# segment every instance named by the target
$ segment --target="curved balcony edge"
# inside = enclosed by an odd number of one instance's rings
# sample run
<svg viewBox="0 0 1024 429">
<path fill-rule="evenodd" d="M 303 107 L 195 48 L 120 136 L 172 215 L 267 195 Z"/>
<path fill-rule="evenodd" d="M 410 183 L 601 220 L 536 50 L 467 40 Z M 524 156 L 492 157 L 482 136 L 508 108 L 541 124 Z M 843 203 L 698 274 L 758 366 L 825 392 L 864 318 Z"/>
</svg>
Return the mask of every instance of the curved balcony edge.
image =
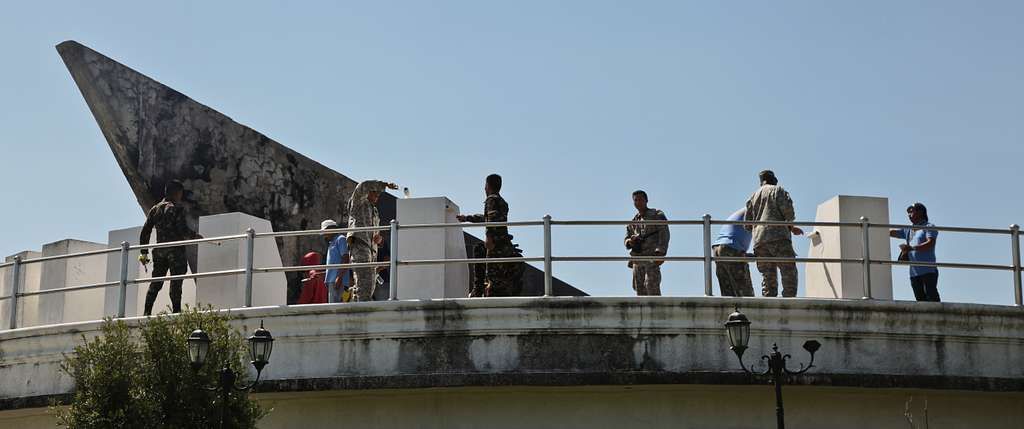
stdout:
<svg viewBox="0 0 1024 429">
<path fill-rule="evenodd" d="M 276 337 L 275 353 L 256 392 L 260 394 L 330 390 L 430 388 L 434 387 L 695 384 L 747 385 L 766 382 L 743 373 L 728 346 L 722 323 L 737 305 L 753 320 L 747 363 L 752 364 L 774 343 L 793 356 L 793 364 L 807 361 L 800 344 L 812 338 L 823 343 L 811 372 L 792 378 L 791 384 L 875 388 L 910 388 L 996 392 L 1024 392 L 1024 311 L 1014 307 L 966 304 L 810 299 L 627 297 L 568 297 L 564 298 L 492 298 L 358 303 L 354 304 L 263 307 L 230 310 L 240 331 L 251 331 L 262 320 Z M 0 410 L 37 407 L 65 401 L 74 386 L 58 369 L 62 357 L 85 337 L 97 335 L 100 321 L 0 331 L 5 362 L 0 367 Z M 142 318 L 130 318 L 127 323 L 138 324 Z"/>
</svg>

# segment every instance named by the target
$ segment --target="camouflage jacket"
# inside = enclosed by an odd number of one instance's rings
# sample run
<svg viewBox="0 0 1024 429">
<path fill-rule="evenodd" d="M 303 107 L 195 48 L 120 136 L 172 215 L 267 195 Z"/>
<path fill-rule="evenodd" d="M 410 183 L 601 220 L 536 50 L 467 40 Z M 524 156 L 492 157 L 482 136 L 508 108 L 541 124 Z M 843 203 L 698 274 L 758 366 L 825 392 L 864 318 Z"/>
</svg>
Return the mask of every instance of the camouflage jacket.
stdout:
<svg viewBox="0 0 1024 429">
<path fill-rule="evenodd" d="M 349 201 L 349 215 L 348 228 L 379 226 L 379 213 L 376 204 L 370 203 L 367 198 L 370 192 L 383 192 L 387 186 L 386 182 L 375 180 L 368 180 L 358 184 L 352 194 Z M 376 233 L 371 231 L 364 232 L 349 232 L 347 236 L 348 245 L 365 245 L 375 250 L 377 246 L 373 242 L 372 236 Z"/>
<path fill-rule="evenodd" d="M 631 256 L 662 256 L 666 254 L 669 245 L 670 233 L 668 225 L 653 225 L 631 224 L 626 227 L 626 232 L 624 243 L 631 238 L 638 237 L 642 238 L 642 243 L 639 249 L 635 247 L 629 251 Z M 652 208 L 648 208 L 643 214 L 638 213 L 633 217 L 632 221 L 649 220 L 667 220 L 666 215 L 660 210 Z"/>
<path fill-rule="evenodd" d="M 466 215 L 466 221 L 475 223 L 486 222 L 507 222 L 509 208 L 507 202 L 498 194 L 492 194 L 487 196 L 484 205 L 484 214 Z M 502 226 L 500 227 L 486 227 L 486 234 L 494 238 L 503 238 L 509 235 L 507 227 Z"/>
<path fill-rule="evenodd" d="M 746 205 L 746 212 L 744 220 L 751 221 L 791 221 L 796 220 L 792 201 L 788 192 L 780 186 L 765 184 L 752 194 Z M 755 227 L 751 225 L 746 225 L 745 229 L 753 231 L 752 242 L 755 249 L 759 243 L 765 243 L 782 240 L 791 241 L 791 236 L 790 228 L 786 226 L 769 226 L 759 225 Z"/>
<path fill-rule="evenodd" d="M 152 230 L 156 229 L 157 243 L 169 242 L 193 239 L 198 237 L 187 224 L 187 215 L 184 207 L 169 200 L 163 199 L 149 210 L 146 221 L 141 230 L 139 243 L 144 245 L 149 243 Z"/>
</svg>

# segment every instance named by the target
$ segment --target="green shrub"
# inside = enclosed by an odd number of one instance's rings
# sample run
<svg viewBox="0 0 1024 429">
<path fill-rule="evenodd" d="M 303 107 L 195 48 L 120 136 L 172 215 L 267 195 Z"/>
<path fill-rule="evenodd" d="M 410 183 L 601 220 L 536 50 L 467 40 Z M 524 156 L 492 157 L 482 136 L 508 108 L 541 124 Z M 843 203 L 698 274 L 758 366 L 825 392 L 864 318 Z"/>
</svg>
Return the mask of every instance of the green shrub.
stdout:
<svg viewBox="0 0 1024 429">
<path fill-rule="evenodd" d="M 247 345 L 242 334 L 229 325 L 230 316 L 220 312 L 187 309 L 179 315 L 162 314 L 144 321 L 134 330 L 122 321 L 106 320 L 98 337 L 90 341 L 83 338 L 83 344 L 75 348 L 74 354 L 66 356 L 61 369 L 74 379 L 75 385 L 71 403 L 66 407 L 54 408 L 59 425 L 72 429 L 125 428 L 165 429 L 178 428 L 217 428 L 221 414 L 222 398 L 219 392 L 207 391 L 204 387 L 217 385 L 221 368 L 227 363 L 239 376 L 237 384 L 249 383 L 247 360 L 243 365 L 242 357 L 247 356 Z M 226 404 L 224 428 L 254 428 L 256 422 L 267 413 L 244 392 L 233 391 Z M 196 327 L 201 327 L 212 339 L 206 364 L 199 371 L 193 371 L 188 358 L 186 338 Z"/>
</svg>

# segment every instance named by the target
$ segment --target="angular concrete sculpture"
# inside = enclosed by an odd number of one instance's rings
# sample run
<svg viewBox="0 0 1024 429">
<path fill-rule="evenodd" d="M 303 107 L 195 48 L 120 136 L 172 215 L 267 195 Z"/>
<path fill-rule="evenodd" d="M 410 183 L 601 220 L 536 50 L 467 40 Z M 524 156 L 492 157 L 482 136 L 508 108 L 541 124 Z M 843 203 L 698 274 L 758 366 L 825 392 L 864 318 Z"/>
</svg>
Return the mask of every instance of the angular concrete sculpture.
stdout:
<svg viewBox="0 0 1024 429">
<path fill-rule="evenodd" d="M 57 49 L 81 92 L 142 208 L 146 210 L 162 198 L 164 184 L 173 179 L 181 180 L 191 194 L 186 196 L 194 229 L 199 216 L 232 212 L 240 212 L 269 220 L 275 231 L 315 229 L 323 219 L 348 219 L 347 202 L 357 182 L 176 91 L 75 41 L 58 44 Z M 281 257 L 285 264 L 297 264 L 301 255 L 309 251 L 324 251 L 320 236 L 277 239 Z M 395 197 L 384 193 L 380 203 L 381 221 L 386 223 L 395 217 Z M 542 285 L 536 283 L 540 273 L 531 268 L 527 273 L 524 295 L 542 294 Z M 585 295 L 563 282 L 555 282 L 555 292 L 560 295 Z M 289 273 L 289 290 L 296 294 L 299 286 L 298 274 Z M 480 240 L 467 235 L 467 245 L 471 246 Z M 195 267 L 195 249 L 190 253 L 190 266 Z"/>
</svg>

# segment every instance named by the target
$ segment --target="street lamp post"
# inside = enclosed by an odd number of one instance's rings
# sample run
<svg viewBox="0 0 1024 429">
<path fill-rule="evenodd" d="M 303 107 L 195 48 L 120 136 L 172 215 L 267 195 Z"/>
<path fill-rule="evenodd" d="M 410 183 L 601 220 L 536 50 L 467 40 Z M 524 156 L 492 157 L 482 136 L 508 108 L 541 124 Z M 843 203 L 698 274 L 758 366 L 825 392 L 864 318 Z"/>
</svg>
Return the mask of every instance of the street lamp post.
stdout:
<svg viewBox="0 0 1024 429">
<path fill-rule="evenodd" d="M 777 345 L 773 342 L 772 353 L 762 356 L 761 360 L 766 362 L 767 368 L 763 371 L 752 371 L 744 364 L 743 355 L 747 348 L 749 340 L 749 331 L 751 322 L 737 309 L 729 317 L 725 325 L 730 343 L 730 348 L 736 355 L 744 371 L 759 376 L 768 376 L 775 388 L 777 425 L 778 429 L 784 429 L 784 413 L 782 393 L 782 386 L 785 381 L 786 374 L 800 374 L 806 372 L 813 367 L 814 357 L 821 344 L 815 340 L 806 341 L 802 347 L 810 354 L 810 361 L 806 367 L 801 363 L 798 370 L 792 371 L 786 367 L 786 361 L 792 359 L 790 355 L 779 352 Z"/>
<path fill-rule="evenodd" d="M 251 362 L 257 373 L 257 378 L 251 383 L 244 386 L 236 386 L 237 375 L 227 362 L 220 371 L 218 385 L 204 388 L 209 391 L 219 391 L 222 397 L 221 406 L 221 411 L 219 427 L 223 429 L 226 418 L 227 404 L 231 390 L 248 391 L 258 383 L 262 370 L 269 362 L 274 340 L 270 332 L 263 327 L 262 320 L 260 326 L 248 339 Z M 187 340 L 189 357 L 193 370 L 198 371 L 205 363 L 209 350 L 211 340 L 208 334 L 201 329 L 196 329 L 189 336 Z"/>
</svg>

